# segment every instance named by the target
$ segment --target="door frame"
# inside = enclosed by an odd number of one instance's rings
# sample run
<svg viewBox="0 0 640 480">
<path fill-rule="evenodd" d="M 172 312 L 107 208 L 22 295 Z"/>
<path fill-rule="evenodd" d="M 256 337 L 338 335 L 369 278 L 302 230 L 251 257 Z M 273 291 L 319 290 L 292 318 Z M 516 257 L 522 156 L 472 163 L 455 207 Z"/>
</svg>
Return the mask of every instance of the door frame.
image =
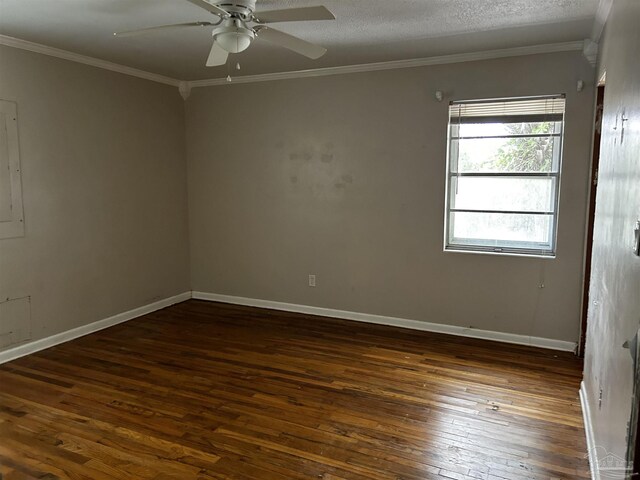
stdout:
<svg viewBox="0 0 640 480">
<path fill-rule="evenodd" d="M 590 279 L 591 275 L 593 239 L 598 175 L 600 153 L 601 133 L 604 99 L 605 86 L 604 77 L 598 84 L 596 92 L 596 102 L 594 120 L 594 127 L 589 196 L 586 231 L 583 284 L 581 322 L 580 335 L 577 353 L 579 357 L 584 357 L 586 341 L 587 324 L 588 316 Z"/>
</svg>

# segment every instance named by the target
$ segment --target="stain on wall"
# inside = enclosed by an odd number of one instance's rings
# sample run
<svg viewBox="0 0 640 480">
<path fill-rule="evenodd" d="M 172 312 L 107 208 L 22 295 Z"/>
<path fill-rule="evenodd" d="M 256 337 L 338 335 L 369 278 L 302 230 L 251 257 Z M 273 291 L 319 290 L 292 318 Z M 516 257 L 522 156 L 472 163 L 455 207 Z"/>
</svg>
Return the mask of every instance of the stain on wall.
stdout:
<svg viewBox="0 0 640 480">
<path fill-rule="evenodd" d="M 577 342 L 580 319 L 584 228 L 588 181 L 594 70 L 578 51 L 428 67 L 195 89 L 186 105 L 192 285 L 194 290 L 420 320 Z M 449 92 L 448 100 L 567 93 L 567 110 L 557 259 L 544 259 L 443 252 L 443 237 L 448 101 L 437 102 L 432 93 L 437 90 Z M 251 131 L 251 141 L 236 141 L 238 131 Z M 308 288 L 308 274 L 317 275 L 318 287 Z M 584 92 L 576 92 L 577 77 L 587 82 Z M 540 290 L 541 271 L 545 288 Z"/>
</svg>

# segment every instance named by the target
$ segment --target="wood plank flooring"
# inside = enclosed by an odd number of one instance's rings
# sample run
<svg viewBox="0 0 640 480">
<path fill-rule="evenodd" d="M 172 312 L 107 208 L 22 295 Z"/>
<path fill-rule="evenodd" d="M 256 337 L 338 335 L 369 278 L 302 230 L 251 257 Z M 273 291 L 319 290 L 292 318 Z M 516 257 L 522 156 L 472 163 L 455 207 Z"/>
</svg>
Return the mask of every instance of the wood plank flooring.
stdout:
<svg viewBox="0 0 640 480">
<path fill-rule="evenodd" d="M 191 300 L 30 356 L 0 366 L 0 479 L 27 479 L 203 479 L 445 480 L 458 479 L 589 479 L 585 440 L 578 394 L 582 363 L 572 354 L 302 315 Z"/>
</svg>

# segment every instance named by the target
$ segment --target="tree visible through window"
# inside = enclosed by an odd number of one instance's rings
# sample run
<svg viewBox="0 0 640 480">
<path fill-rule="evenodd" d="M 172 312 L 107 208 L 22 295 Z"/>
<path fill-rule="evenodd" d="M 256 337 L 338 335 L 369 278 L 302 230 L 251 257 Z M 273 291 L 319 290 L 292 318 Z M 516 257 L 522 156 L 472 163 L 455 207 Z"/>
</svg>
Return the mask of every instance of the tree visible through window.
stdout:
<svg viewBox="0 0 640 480">
<path fill-rule="evenodd" d="M 559 96 L 484 101 L 454 102 L 450 107 L 446 226 L 445 248 L 449 250 L 465 250 L 555 256 L 555 245 L 563 128 L 564 98 Z"/>
</svg>

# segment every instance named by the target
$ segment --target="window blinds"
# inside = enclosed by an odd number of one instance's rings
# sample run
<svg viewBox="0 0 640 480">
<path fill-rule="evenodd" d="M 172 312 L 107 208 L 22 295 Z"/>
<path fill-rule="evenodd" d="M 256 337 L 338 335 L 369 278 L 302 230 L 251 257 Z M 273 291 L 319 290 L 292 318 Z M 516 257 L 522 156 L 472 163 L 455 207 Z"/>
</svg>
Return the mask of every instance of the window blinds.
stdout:
<svg viewBox="0 0 640 480">
<path fill-rule="evenodd" d="M 513 99 L 487 100 L 451 102 L 450 107 L 451 123 L 508 123 L 554 121 L 562 121 L 565 108 L 565 96 L 555 96 L 539 97 L 532 99 Z"/>
</svg>

